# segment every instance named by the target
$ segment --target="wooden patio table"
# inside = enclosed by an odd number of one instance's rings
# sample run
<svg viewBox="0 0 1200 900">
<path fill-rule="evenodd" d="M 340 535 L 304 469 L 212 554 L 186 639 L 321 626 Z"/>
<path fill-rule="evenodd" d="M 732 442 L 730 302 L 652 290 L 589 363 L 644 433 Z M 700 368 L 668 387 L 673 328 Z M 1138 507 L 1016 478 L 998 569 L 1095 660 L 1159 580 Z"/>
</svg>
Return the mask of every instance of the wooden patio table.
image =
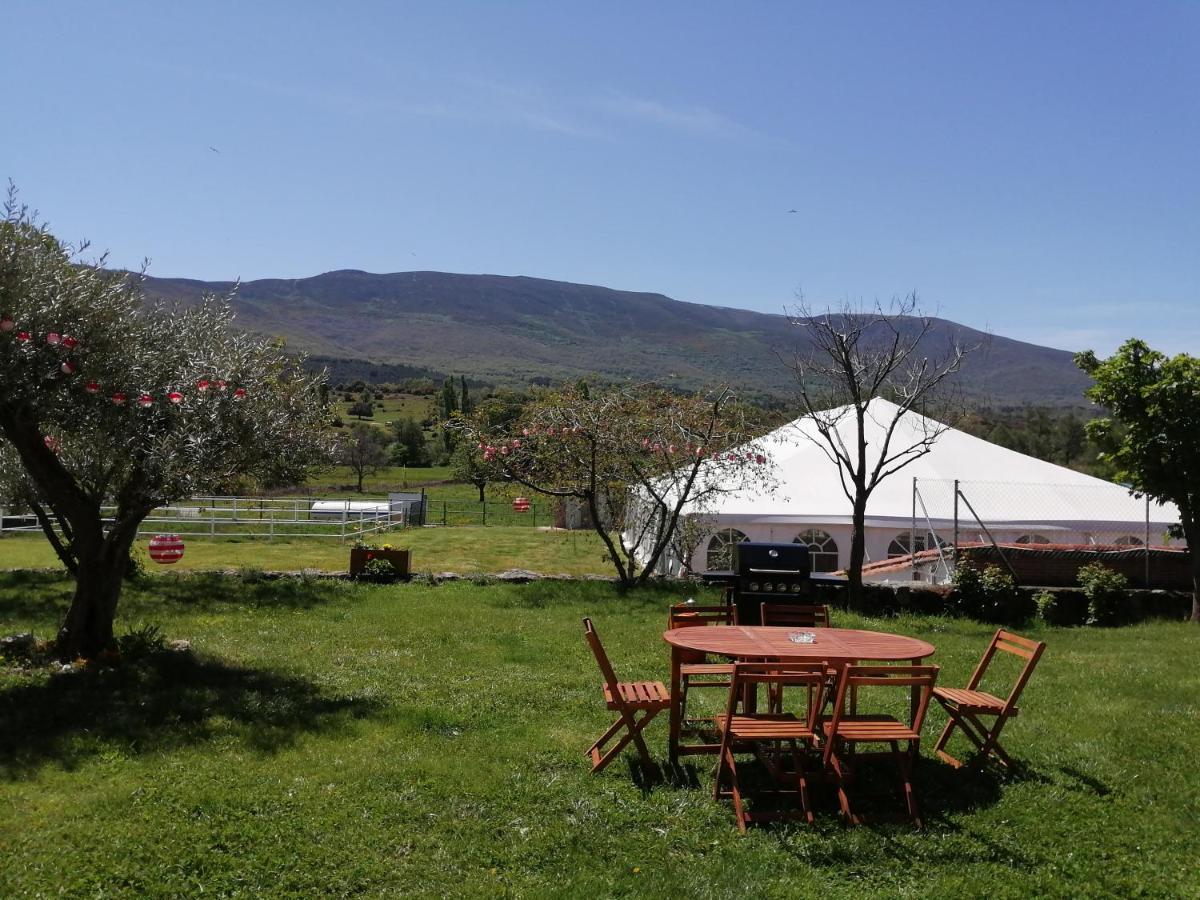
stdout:
<svg viewBox="0 0 1200 900">
<path fill-rule="evenodd" d="M 823 660 L 836 669 L 862 661 L 910 662 L 917 665 L 936 651 L 931 644 L 913 637 L 852 629 L 749 626 L 695 626 L 664 631 L 663 638 L 671 647 L 670 692 L 671 696 L 669 753 L 672 763 L 682 754 L 718 752 L 714 745 L 680 746 L 681 712 L 681 682 L 680 673 L 683 651 L 701 651 L 738 660 L 776 660 L 792 662 L 815 662 Z M 805 630 L 816 635 L 812 643 L 795 643 L 789 639 L 789 634 Z"/>
</svg>

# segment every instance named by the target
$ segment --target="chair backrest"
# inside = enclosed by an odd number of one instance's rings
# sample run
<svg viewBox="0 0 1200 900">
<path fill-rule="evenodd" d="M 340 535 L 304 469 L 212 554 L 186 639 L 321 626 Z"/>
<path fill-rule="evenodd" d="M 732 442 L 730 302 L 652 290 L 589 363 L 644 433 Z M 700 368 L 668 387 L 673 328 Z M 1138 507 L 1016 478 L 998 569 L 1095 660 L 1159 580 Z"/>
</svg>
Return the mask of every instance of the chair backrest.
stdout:
<svg viewBox="0 0 1200 900">
<path fill-rule="evenodd" d="M 824 605 L 808 605 L 774 604 L 763 602 L 761 606 L 761 624 L 766 626 L 801 627 L 828 627 L 830 623 L 828 607 Z"/>
<path fill-rule="evenodd" d="M 918 702 L 911 711 L 910 728 L 919 735 L 940 667 L 933 665 L 848 665 L 843 669 L 839 678 L 830 719 L 830 732 L 836 734 L 840 723 L 846 715 L 847 697 L 852 691 L 862 687 L 877 686 L 918 690 Z M 832 754 L 834 741 L 829 741 L 825 755 L 827 763 Z"/>
<path fill-rule="evenodd" d="M 825 704 L 825 694 L 829 673 L 829 666 L 825 661 L 811 662 L 738 662 L 734 664 L 726 713 L 731 716 L 735 714 L 738 703 L 744 700 L 760 684 L 781 687 L 803 687 L 808 689 L 808 705 L 804 721 L 814 724 Z"/>
<path fill-rule="evenodd" d="M 1026 661 L 1012 687 L 1005 703 L 1004 712 L 1009 712 L 1015 707 L 1016 703 L 1046 647 L 1046 643 L 1034 641 L 1003 629 L 998 629 L 971 677 L 966 689 L 974 690 L 978 687 L 989 665 L 997 652 L 1006 652 L 1025 659 Z"/>
<path fill-rule="evenodd" d="M 617 686 L 618 680 L 613 669 L 590 617 L 583 618 L 585 636 L 607 684 L 611 687 L 613 697 L 620 695 Z"/>
<path fill-rule="evenodd" d="M 668 629 L 706 625 L 733 625 L 734 607 L 722 605 L 712 606 L 701 606 L 685 603 L 671 605 L 669 610 Z"/>
</svg>

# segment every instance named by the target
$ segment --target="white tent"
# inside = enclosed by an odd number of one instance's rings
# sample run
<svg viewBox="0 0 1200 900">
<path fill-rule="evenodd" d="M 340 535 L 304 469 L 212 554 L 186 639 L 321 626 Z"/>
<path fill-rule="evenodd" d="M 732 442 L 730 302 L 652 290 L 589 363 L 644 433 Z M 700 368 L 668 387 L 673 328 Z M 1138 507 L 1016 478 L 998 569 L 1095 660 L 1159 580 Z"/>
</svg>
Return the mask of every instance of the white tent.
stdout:
<svg viewBox="0 0 1200 900">
<path fill-rule="evenodd" d="M 868 501 L 865 526 L 867 560 L 872 561 L 906 553 L 913 533 L 917 550 L 933 545 L 933 535 L 946 542 L 954 537 L 954 482 L 959 481 L 962 492 L 957 519 L 961 541 L 987 540 L 983 525 L 998 542 L 1087 544 L 1165 542 L 1164 530 L 1179 519 L 1176 508 L 1133 497 L 1126 488 L 1010 450 L 948 427 L 935 439 L 930 450 L 879 483 Z M 814 551 L 814 569 L 831 571 L 848 565 L 852 516 L 851 504 L 843 491 L 838 467 L 825 451 L 813 418 L 804 416 L 762 438 L 779 480 L 774 492 L 750 488 L 715 495 L 703 510 L 691 509 L 708 534 L 697 545 L 690 565 L 695 572 L 718 567 L 709 564 L 731 540 L 806 541 Z M 888 429 L 900 410 L 888 400 L 876 399 L 869 404 L 864 425 L 869 466 L 877 460 Z M 897 422 L 890 445 L 891 455 L 915 443 L 932 428 L 945 427 L 908 411 Z M 851 407 L 822 414 L 837 421 L 836 429 L 848 448 L 856 445 L 857 423 Z"/>
</svg>

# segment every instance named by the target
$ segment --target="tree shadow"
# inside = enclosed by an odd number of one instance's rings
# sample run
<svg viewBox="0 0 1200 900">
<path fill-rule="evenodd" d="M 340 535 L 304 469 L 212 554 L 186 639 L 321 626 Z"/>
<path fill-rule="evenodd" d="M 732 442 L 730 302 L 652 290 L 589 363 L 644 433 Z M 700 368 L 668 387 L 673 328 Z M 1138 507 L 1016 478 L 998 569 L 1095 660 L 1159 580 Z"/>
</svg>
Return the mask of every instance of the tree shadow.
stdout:
<svg viewBox="0 0 1200 900">
<path fill-rule="evenodd" d="M 264 577 L 260 573 L 248 572 L 243 574 L 201 573 L 143 577 L 126 583 L 123 588 L 118 612 L 125 616 L 150 614 L 164 603 L 197 610 L 209 610 L 226 607 L 309 609 L 345 597 L 345 585 L 334 579 L 298 576 Z M 74 581 L 67 573 L 40 571 L 0 572 L 0 620 L 58 618 L 64 614 L 74 589 Z"/>
<path fill-rule="evenodd" d="M 300 734 L 351 728 L 354 721 L 374 714 L 381 704 L 364 698 L 329 695 L 305 679 L 271 671 L 247 669 L 196 658 L 190 653 L 162 652 L 143 661 L 114 668 L 53 675 L 47 679 L 0 690 L 0 777 L 12 780 L 32 775 L 43 765 L 55 763 L 69 770 L 100 754 L 142 756 L 231 736 L 261 753 L 273 753 L 292 744 Z"/>
</svg>

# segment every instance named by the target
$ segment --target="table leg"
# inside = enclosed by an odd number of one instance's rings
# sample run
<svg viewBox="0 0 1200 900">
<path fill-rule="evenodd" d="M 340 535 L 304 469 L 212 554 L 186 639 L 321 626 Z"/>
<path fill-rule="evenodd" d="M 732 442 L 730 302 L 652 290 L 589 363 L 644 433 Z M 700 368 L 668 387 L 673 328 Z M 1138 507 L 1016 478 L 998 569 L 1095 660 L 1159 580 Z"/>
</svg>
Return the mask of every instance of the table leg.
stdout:
<svg viewBox="0 0 1200 900">
<path fill-rule="evenodd" d="M 910 722 L 915 722 L 916 717 L 920 701 L 921 689 L 919 686 L 913 686 L 910 690 Z M 919 658 L 910 660 L 910 664 L 916 666 L 922 664 L 922 659 Z"/>
<path fill-rule="evenodd" d="M 672 646 L 671 653 L 670 693 L 671 698 L 669 732 L 669 761 L 674 766 L 678 760 L 679 740 L 681 725 L 682 701 L 681 656 L 681 651 L 678 647 Z"/>
</svg>

